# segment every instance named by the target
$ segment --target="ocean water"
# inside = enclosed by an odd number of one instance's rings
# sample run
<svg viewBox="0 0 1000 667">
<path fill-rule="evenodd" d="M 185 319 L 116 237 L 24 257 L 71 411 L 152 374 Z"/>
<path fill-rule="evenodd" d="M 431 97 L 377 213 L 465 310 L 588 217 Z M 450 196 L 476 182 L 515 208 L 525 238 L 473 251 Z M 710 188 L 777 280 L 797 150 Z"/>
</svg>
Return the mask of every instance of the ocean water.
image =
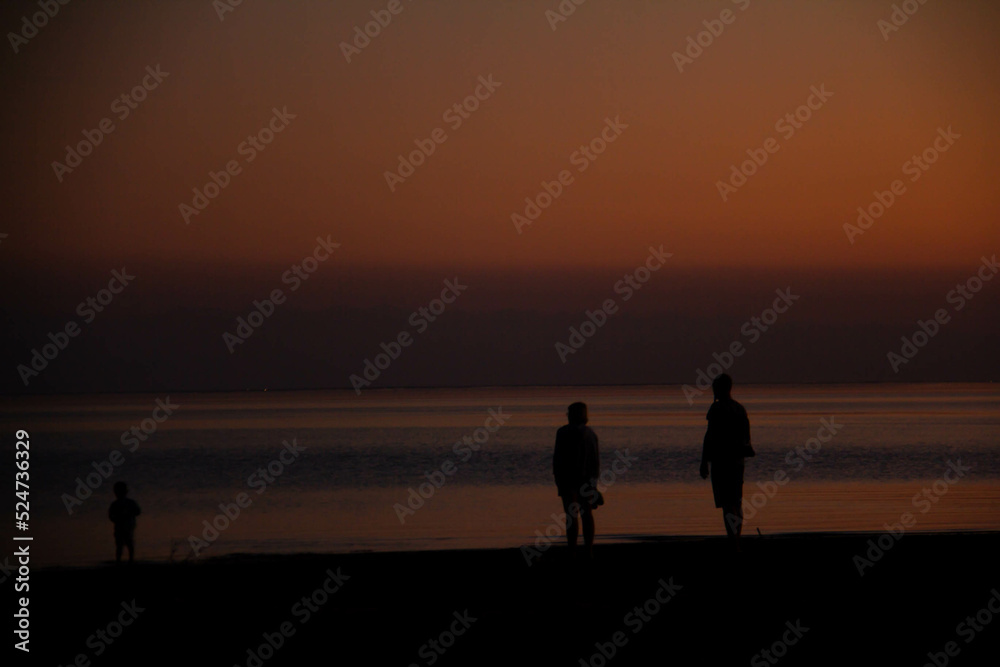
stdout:
<svg viewBox="0 0 1000 667">
<path fill-rule="evenodd" d="M 722 513 L 713 506 L 710 484 L 697 475 L 709 395 L 688 404 L 679 386 L 409 390 L 286 392 L 169 395 L 172 415 L 154 410 L 159 395 L 12 398 L 0 411 L 9 453 L 18 428 L 30 432 L 31 528 L 36 564 L 73 566 L 113 559 L 112 527 L 106 516 L 115 481 L 126 481 L 143 510 L 136 533 L 137 557 L 150 560 L 198 558 L 228 554 L 515 547 L 558 534 L 560 505 L 551 477 L 551 449 L 569 403 L 584 400 L 600 442 L 606 503 L 595 515 L 599 542 L 658 536 L 723 534 Z M 1000 530 L 1000 387 L 993 384 L 886 385 L 737 386 L 733 396 L 747 407 L 756 457 L 748 461 L 744 496 L 749 504 L 745 532 L 770 534 L 797 531 L 879 531 L 909 511 L 916 519 L 914 530 Z M 146 421 L 143 440 L 124 434 Z M 13 479 L 13 454 L 0 467 Z"/>
</svg>

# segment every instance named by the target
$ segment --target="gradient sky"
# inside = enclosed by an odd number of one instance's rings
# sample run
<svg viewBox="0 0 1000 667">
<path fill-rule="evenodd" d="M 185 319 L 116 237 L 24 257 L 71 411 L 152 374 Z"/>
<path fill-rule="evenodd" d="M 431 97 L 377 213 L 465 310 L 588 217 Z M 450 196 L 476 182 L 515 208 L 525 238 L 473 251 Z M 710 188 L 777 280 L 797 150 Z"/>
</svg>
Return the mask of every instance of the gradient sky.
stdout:
<svg viewBox="0 0 1000 667">
<path fill-rule="evenodd" d="M 823 286 L 834 323 L 863 335 L 875 325 L 886 330 L 873 349 L 887 349 L 954 286 L 998 249 L 1000 60 L 997 48 L 1000 8 L 990 1 L 928 2 L 886 41 L 876 23 L 893 11 L 890 2 L 750 2 L 646 2 L 586 3 L 553 31 L 544 14 L 558 2 L 403 2 L 403 11 L 348 64 L 338 46 L 384 2 L 246 2 L 220 20 L 209 1 L 188 2 L 70 3 L 15 52 L 6 44 L 0 75 L 9 100 L 3 107 L 5 220 L 0 258 L 8 333 L 4 364 L 12 368 L 43 341 L 50 322 L 65 322 L 112 268 L 127 265 L 145 283 L 122 299 L 122 330 L 89 336 L 127 339 L 123 353 L 157 366 L 127 330 L 142 312 L 153 332 L 184 313 L 187 331 L 205 327 L 205 359 L 230 356 L 218 342 L 220 328 L 279 282 L 281 271 L 310 252 L 320 234 L 342 243 L 338 256 L 287 311 L 356 308 L 338 332 L 305 344 L 345 350 L 329 367 L 330 387 L 405 325 L 405 314 L 429 300 L 444 277 L 470 274 L 490 300 L 468 298 L 457 310 L 484 313 L 477 324 L 493 336 L 506 308 L 528 319 L 504 331 L 551 355 L 552 335 L 575 323 L 570 314 L 599 303 L 623 271 L 639 265 L 652 244 L 675 254 L 657 290 L 665 294 L 640 306 L 663 328 L 684 327 L 686 340 L 724 340 L 792 277 Z M 297 116 L 189 226 L 177 209 L 237 152 L 237 146 L 269 121 L 274 106 Z M 166 380 L 149 370 L 141 382 L 86 383 L 54 365 L 48 389 L 200 386 L 193 366 Z M 521 235 L 510 218 L 562 169 L 573 169 L 575 183 Z M 863 235 L 850 244 L 842 227 L 895 179 L 903 179 L 908 191 Z M 392 193 L 382 174 L 439 126 L 449 139 Z M 397 371 L 416 385 L 457 382 L 447 351 L 414 350 L 414 369 Z M 116 129 L 60 184 L 51 165 L 106 116 Z M 715 184 L 772 136 L 782 147 L 725 203 Z M 736 20 L 681 74 L 671 56 L 727 8 Z M 489 74 L 503 84 L 458 130 L 450 130 L 441 115 Z M 949 126 L 962 137 L 915 183 L 902 173 L 903 164 Z M 158 64 L 170 74 L 127 119 L 117 120 L 110 104 Z M 570 154 L 599 134 L 607 116 L 629 126 L 583 174 L 570 165 Z M 586 382 L 587 373 L 523 363 L 524 373 L 486 372 L 486 381 Z M 815 84 L 834 94 L 790 139 L 775 131 L 775 121 L 805 102 Z M 678 321 L 679 313 L 720 303 L 735 280 L 748 292 L 737 307 L 717 314 L 727 325 Z M 698 296 L 670 297 L 666 284 L 713 275 L 715 287 Z M 0 10 L 4 32 L 16 30 L 35 3 L 8 2 Z M 956 375 L 954 359 L 931 379 L 990 379 L 971 358 Z M 859 285 L 874 299 L 900 293 L 898 316 L 859 301 Z M 797 364 L 774 357 L 783 380 L 831 380 L 830 372 L 795 376 Z M 987 351 L 985 333 L 973 326 L 968 338 L 940 345 Z M 299 343 L 286 338 L 265 356 L 276 365 Z M 815 354 L 821 340 L 805 333 L 794 342 L 803 356 Z M 238 383 L 227 357 L 210 386 Z M 1000 288 L 991 286 L 976 306 L 995 312 Z M 613 347 L 591 363 L 621 368 Z M 889 275 L 895 287 L 880 293 L 873 277 Z M 626 374 L 594 381 L 650 381 L 646 376 Z M 4 388 L 22 391 L 17 375 L 8 371 Z M 345 330 L 371 332 L 348 346 Z M 629 324 L 616 325 L 628 349 Z"/>
</svg>

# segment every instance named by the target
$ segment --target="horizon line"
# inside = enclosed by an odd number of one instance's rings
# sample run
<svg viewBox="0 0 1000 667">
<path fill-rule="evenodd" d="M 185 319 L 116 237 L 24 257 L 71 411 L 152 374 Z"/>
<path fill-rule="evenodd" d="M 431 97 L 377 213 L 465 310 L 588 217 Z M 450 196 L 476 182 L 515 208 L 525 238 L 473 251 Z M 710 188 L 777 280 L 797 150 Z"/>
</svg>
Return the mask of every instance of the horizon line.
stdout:
<svg viewBox="0 0 1000 667">
<path fill-rule="evenodd" d="M 192 389 L 171 389 L 122 391 L 38 393 L 6 393 L 0 392 L 0 396 L 33 398 L 40 397 L 111 396 L 132 395 L 158 395 L 163 393 L 208 394 L 324 392 L 354 392 L 351 387 L 329 387 L 305 388 Z M 369 388 L 365 389 L 365 393 L 382 391 L 419 390 L 513 389 L 576 388 L 682 387 L 691 383 L 602 383 L 600 384 L 502 384 L 480 385 L 404 385 Z M 865 380 L 861 381 L 812 381 L 790 382 L 741 382 L 733 386 L 746 387 L 796 386 L 828 385 L 833 386 L 856 385 L 955 385 L 959 384 L 976 385 L 987 385 L 996 384 L 995 380 L 978 381 L 962 380 L 920 381 L 894 381 Z"/>
</svg>

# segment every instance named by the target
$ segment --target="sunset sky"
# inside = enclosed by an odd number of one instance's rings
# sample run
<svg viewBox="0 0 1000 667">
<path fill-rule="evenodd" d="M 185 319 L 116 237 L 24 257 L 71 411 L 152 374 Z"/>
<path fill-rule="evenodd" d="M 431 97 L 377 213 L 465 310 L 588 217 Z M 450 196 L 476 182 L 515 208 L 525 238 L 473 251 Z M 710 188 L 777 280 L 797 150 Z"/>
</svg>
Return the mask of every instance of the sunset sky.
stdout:
<svg viewBox="0 0 1000 667">
<path fill-rule="evenodd" d="M 994 1 L 926 2 L 896 31 L 886 32 L 891 2 L 587 2 L 553 28 L 545 14 L 559 2 L 401 1 L 402 11 L 347 63 L 342 47 L 387 1 L 245 2 L 221 17 L 209 0 L 191 2 L 69 3 L 28 39 L 6 44 L 0 72 L 8 102 L 3 106 L 5 219 L 0 254 L 6 328 L 3 389 L 8 392 L 205 388 L 350 386 L 346 378 L 404 328 L 410 312 L 434 299 L 446 278 L 467 277 L 471 289 L 381 380 L 385 386 L 496 383 L 686 382 L 773 300 L 774 290 L 796 284 L 812 290 L 744 360 L 744 378 L 755 381 L 993 379 L 1000 284 L 989 284 L 899 376 L 886 365 L 886 353 L 945 302 L 945 294 L 998 251 L 1000 112 L 1000 7 Z M 123 265 L 139 278 L 29 387 L 14 370 Z M 642 292 L 566 365 L 552 347 L 607 297 L 618 280 L 660 246 L 673 255 Z M 342 245 L 262 329 L 232 355 L 221 342 L 221 333 L 281 283 L 281 273 L 313 251 L 319 236 Z M 439 127 L 448 138 L 392 192 L 384 175 Z M 511 219 L 566 169 L 574 181 L 520 234 Z M 898 178 L 906 190 L 853 244 L 844 229 Z M 240 172 L 188 225 L 179 209 L 234 159 Z M 724 202 L 717 184 L 769 140 L 780 148 Z M 115 127 L 73 171 L 57 176 L 52 165 L 108 117 Z M 725 10 L 732 21 L 680 72 L 674 56 Z M 295 116 L 250 163 L 239 146 L 271 121 L 275 108 Z M 490 77 L 500 84 L 455 130 L 443 114 Z M 601 134 L 609 118 L 628 126 L 581 172 L 572 155 Z M 122 120 L 112 105 L 158 66 L 167 75 Z M 813 87 L 832 93 L 792 135 L 775 124 L 809 100 Z M 0 11 L 4 34 L 23 30 L 22 17 L 40 11 L 34 2 L 7 2 Z M 952 140 L 915 182 L 912 162 L 950 128 Z"/>
</svg>

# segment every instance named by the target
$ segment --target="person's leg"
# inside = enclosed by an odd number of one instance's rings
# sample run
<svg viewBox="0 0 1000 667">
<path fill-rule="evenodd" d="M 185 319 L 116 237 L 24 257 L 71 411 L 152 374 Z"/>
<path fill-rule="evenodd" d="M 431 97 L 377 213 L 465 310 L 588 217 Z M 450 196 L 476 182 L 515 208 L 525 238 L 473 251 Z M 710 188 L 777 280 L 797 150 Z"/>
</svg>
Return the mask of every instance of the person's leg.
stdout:
<svg viewBox="0 0 1000 667">
<path fill-rule="evenodd" d="M 742 506 L 743 500 L 744 468 L 743 462 L 741 461 L 737 473 L 738 485 L 734 485 L 734 509 L 733 513 L 735 517 L 735 534 L 738 541 L 742 533 L 743 523 L 743 510 Z"/>
<path fill-rule="evenodd" d="M 724 522 L 725 524 L 727 537 L 732 539 L 739 538 L 742 530 L 743 516 L 741 503 L 730 505 L 723 507 Z"/>
<path fill-rule="evenodd" d="M 576 547 L 578 538 L 579 524 L 577 517 L 577 513 L 579 510 L 579 506 L 572 497 L 563 497 L 563 505 L 566 518 L 566 534 L 568 546 L 572 549 Z"/>
<path fill-rule="evenodd" d="M 126 543 L 126 546 L 128 550 L 128 561 L 130 564 L 134 562 L 134 541 L 131 537 Z"/>
<path fill-rule="evenodd" d="M 725 529 L 727 538 L 733 538 L 733 528 L 732 521 L 730 517 L 731 507 L 723 507 L 723 516 Z"/>
<path fill-rule="evenodd" d="M 588 556 L 592 556 L 592 551 L 595 535 L 595 524 L 592 510 L 588 506 L 581 509 L 581 515 L 583 527 L 584 541 Z"/>
<path fill-rule="evenodd" d="M 728 541 L 734 548 L 737 552 L 741 551 L 740 538 L 742 531 L 743 518 L 742 505 L 740 502 L 735 504 L 724 507 L 724 519 L 725 521 Z"/>
<path fill-rule="evenodd" d="M 116 563 L 121 563 L 123 547 L 124 546 L 122 541 L 116 539 Z"/>
</svg>

